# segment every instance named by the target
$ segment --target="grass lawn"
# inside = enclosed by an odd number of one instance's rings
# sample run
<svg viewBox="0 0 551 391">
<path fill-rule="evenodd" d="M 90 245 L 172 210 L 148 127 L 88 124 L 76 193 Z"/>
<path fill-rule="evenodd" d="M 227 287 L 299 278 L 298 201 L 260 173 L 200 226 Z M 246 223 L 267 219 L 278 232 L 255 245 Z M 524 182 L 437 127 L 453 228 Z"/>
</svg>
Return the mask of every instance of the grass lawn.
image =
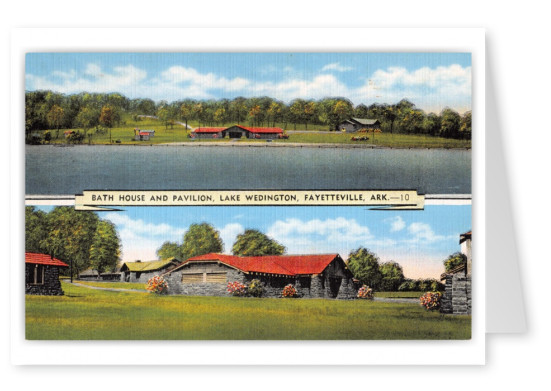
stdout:
<svg viewBox="0 0 551 391">
<path fill-rule="evenodd" d="M 385 298 L 413 298 L 418 299 L 426 292 L 420 292 L 414 291 L 412 292 L 376 292 L 374 293 L 374 297 Z"/>
<path fill-rule="evenodd" d="M 471 148 L 471 140 L 459 140 L 421 135 L 414 135 L 379 133 L 373 139 L 373 134 L 369 133 L 356 134 L 337 132 L 328 132 L 320 133 L 312 132 L 310 133 L 297 133 L 291 134 L 289 139 L 280 139 L 272 141 L 278 143 L 326 143 L 335 144 L 374 145 L 378 147 L 407 148 Z M 145 118 L 140 121 L 134 121 L 128 116 L 125 124 L 114 128 L 102 134 L 96 134 L 94 130 L 87 131 L 94 136 L 90 139 L 91 144 L 110 144 L 110 132 L 112 141 L 120 140 L 120 144 L 131 145 L 144 145 L 180 142 L 204 142 L 225 143 L 230 142 L 230 138 L 220 139 L 201 139 L 195 140 L 188 138 L 189 131 L 181 125 L 174 125 L 173 129 L 167 128 L 161 121 L 150 118 Z M 155 130 L 155 136 L 148 141 L 134 141 L 134 128 Z M 53 144 L 66 144 L 64 133 L 67 129 L 60 129 L 59 137 L 55 139 L 56 130 L 51 131 Z M 352 135 L 360 135 L 369 137 L 368 141 L 351 141 Z M 252 142 L 267 142 L 264 140 L 254 140 L 240 139 L 239 143 Z M 90 140 L 86 138 L 82 143 L 86 145 Z M 189 126 L 197 126 L 198 124 L 189 122 Z M 323 127 L 319 129 L 315 128 L 310 130 L 327 130 Z M 224 124 L 229 127 L 234 124 Z M 293 128 L 288 126 L 288 131 Z"/>
<path fill-rule="evenodd" d="M 443 316 L 436 312 L 429 312 L 415 304 L 399 304 L 368 301 L 343 301 L 316 299 L 266 299 L 222 297 L 160 296 L 147 293 L 104 291 L 75 286 L 61 282 L 66 296 L 54 297 L 26 295 L 26 338 L 32 340 L 40 339 L 47 340 L 62 339 L 83 340 L 87 339 L 106 340 L 175 340 L 179 339 L 222 340 L 226 339 L 247 340 L 261 339 L 274 340 L 397 339 L 469 339 L 471 335 L 471 316 Z"/>
</svg>

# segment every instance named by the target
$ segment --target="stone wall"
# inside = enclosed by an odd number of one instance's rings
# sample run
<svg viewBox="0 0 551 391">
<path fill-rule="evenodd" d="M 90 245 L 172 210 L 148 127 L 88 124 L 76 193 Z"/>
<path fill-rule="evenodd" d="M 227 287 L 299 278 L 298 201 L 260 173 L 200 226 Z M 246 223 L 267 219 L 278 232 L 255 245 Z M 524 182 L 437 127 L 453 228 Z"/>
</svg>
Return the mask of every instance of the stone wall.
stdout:
<svg viewBox="0 0 551 391">
<path fill-rule="evenodd" d="M 445 286 L 445 290 L 442 298 L 441 311 L 443 313 L 461 315 L 471 314 L 472 297 L 471 290 L 471 277 L 467 276 L 463 273 L 458 273 L 446 276 Z"/>
<path fill-rule="evenodd" d="M 35 264 L 26 264 L 25 273 L 26 288 L 25 291 L 26 294 L 41 295 L 63 295 L 64 293 L 61 287 L 61 284 L 59 280 L 59 268 L 55 266 L 43 265 L 44 275 L 44 279 L 43 283 L 37 284 L 33 283 Z"/>
</svg>

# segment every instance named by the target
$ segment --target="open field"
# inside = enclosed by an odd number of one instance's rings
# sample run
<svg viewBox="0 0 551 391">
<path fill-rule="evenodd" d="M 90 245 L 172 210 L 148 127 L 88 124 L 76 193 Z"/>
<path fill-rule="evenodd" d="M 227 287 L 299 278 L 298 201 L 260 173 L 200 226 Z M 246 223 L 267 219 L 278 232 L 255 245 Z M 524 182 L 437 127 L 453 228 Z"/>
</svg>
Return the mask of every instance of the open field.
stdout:
<svg viewBox="0 0 551 391">
<path fill-rule="evenodd" d="M 58 339 L 133 340 L 139 339 L 156 340 L 186 339 L 217 340 L 231 339 L 242 340 L 266 339 L 270 340 L 403 339 L 470 339 L 471 316 L 444 316 L 439 313 L 426 311 L 416 304 L 401 304 L 364 301 L 344 301 L 313 299 L 266 299 L 223 297 L 158 296 L 149 293 L 104 291 L 75 286 L 62 282 L 65 297 L 26 296 L 26 338 L 52 340 Z"/>
<path fill-rule="evenodd" d="M 368 147 L 405 148 L 471 148 L 471 140 L 460 140 L 422 135 L 410 135 L 402 134 L 378 133 L 374 135 L 370 133 L 316 132 L 326 130 L 326 127 L 318 127 L 312 126 L 308 128 L 313 132 L 291 133 L 289 139 L 274 140 L 275 143 L 302 143 L 307 144 L 316 143 L 364 145 Z M 185 129 L 183 125 L 174 125 L 173 129 L 164 127 L 166 126 L 156 119 L 148 118 L 138 121 L 127 118 L 125 125 L 119 126 L 100 134 L 90 129 L 87 134 L 92 134 L 91 138 L 86 137 L 82 144 L 109 144 L 120 139 L 120 144 L 131 145 L 148 145 L 152 144 L 205 142 L 222 143 L 237 142 L 228 138 L 222 139 L 207 139 L 193 140 L 188 137 L 189 131 Z M 155 129 L 155 136 L 148 141 L 134 141 L 134 131 L 136 127 L 143 129 Z M 52 144 L 65 144 L 66 140 L 63 134 L 67 129 L 60 129 L 59 137 L 55 139 L 56 130 L 52 130 Z M 364 141 L 351 141 L 353 135 L 367 136 L 370 140 Z M 267 143 L 263 140 L 253 140 L 239 139 L 238 143 L 260 142 Z M 199 125 L 191 122 L 187 124 L 194 127 Z M 287 128 L 290 132 L 294 128 L 288 124 Z M 229 123 L 219 126 L 229 126 L 234 125 Z M 282 127 L 282 123 L 275 125 Z"/>
</svg>

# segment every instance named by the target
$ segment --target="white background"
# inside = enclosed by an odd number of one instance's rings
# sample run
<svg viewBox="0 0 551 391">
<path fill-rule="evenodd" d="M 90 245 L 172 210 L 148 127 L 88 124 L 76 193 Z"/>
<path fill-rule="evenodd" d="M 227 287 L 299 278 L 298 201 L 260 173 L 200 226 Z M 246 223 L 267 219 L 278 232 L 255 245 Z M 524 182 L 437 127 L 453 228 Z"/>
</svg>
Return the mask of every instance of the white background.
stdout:
<svg viewBox="0 0 551 391">
<path fill-rule="evenodd" d="M 117 5 L 112 1 L 96 1 L 79 5 L 75 2 L 26 2 L 3 5 L 0 27 L 2 31 L 2 83 L 3 137 L 6 142 L 9 129 L 9 36 L 11 27 L 209 27 L 267 27 L 485 27 L 487 31 L 487 53 L 493 76 L 506 156 L 514 208 L 513 215 L 517 236 L 529 331 L 526 335 L 508 336 L 490 335 L 487 339 L 487 365 L 483 367 L 363 367 L 319 368 L 315 367 L 277 368 L 152 368 L 110 367 L 94 368 L 14 367 L 9 364 L 8 344 L 9 340 L 8 287 L 6 279 L 1 289 L 5 309 L 1 320 L 2 364 L 4 384 L 19 382 L 27 388 L 63 389 L 130 388 L 140 389 L 151 386 L 160 381 L 159 387 L 195 388 L 205 384 L 232 388 L 309 388 L 315 384 L 325 389 L 352 388 L 424 389 L 437 387 L 449 390 L 486 387 L 510 389 L 536 385 L 540 379 L 544 388 L 547 383 L 547 352 L 550 347 L 548 289 L 546 280 L 549 255 L 547 248 L 550 216 L 549 209 L 541 206 L 550 189 L 548 169 L 550 162 L 548 150 L 551 128 L 547 122 L 547 97 L 550 85 L 548 39 L 551 34 L 548 20 L 549 12 L 536 2 L 525 1 L 520 4 L 495 6 L 477 1 L 454 2 L 444 6 L 442 1 L 413 2 L 409 1 L 379 2 L 370 5 L 365 2 L 318 2 L 314 5 L 300 5 L 295 1 L 263 2 L 256 1 L 219 3 L 211 1 L 203 6 L 158 1 Z M 3 168 L 8 167 L 8 143 L 4 142 L 2 148 Z M 7 250 L 10 228 L 4 223 L 3 248 Z M 3 204 L 8 205 L 8 191 L 2 193 Z M 8 184 L 7 170 L 3 170 L 3 183 Z M 9 261 L 5 250 L 4 268 Z M 125 355 L 124 344 L 119 353 Z"/>
</svg>

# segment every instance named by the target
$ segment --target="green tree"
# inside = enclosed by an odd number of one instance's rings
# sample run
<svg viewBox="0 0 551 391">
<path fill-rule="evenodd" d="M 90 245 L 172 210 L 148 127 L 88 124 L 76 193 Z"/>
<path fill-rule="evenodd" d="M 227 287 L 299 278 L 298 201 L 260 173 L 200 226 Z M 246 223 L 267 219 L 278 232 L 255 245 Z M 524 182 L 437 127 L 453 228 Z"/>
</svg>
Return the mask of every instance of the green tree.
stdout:
<svg viewBox="0 0 551 391">
<path fill-rule="evenodd" d="M 45 250 L 43 243 L 46 238 L 48 233 L 47 220 L 47 216 L 44 212 L 37 210 L 32 206 L 25 206 L 25 252 L 32 252 L 43 253 Z"/>
<path fill-rule="evenodd" d="M 354 276 L 359 280 L 361 284 L 365 284 L 375 290 L 380 288 L 382 277 L 381 272 L 379 269 L 379 258 L 374 253 L 363 247 L 361 247 L 356 250 L 351 252 L 348 256 L 348 267 Z"/>
<path fill-rule="evenodd" d="M 294 129 L 296 130 L 296 125 L 303 120 L 305 104 L 305 101 L 301 99 L 296 99 L 291 105 L 289 109 L 289 111 L 292 115 L 291 119 L 294 125 Z"/>
<path fill-rule="evenodd" d="M 71 266 L 71 277 L 86 269 L 90 266 L 90 250 L 99 219 L 95 213 L 88 211 L 76 211 L 71 207 L 60 206 L 53 209 L 47 216 L 48 233 L 41 245 L 46 249 L 48 253 L 70 264 Z"/>
<path fill-rule="evenodd" d="M 243 233 L 238 235 L 232 249 L 233 255 L 246 256 L 281 255 L 285 253 L 286 250 L 284 246 L 277 242 L 258 230 L 248 229 Z"/>
<path fill-rule="evenodd" d="M 459 114 L 453 110 L 449 108 L 445 108 L 442 112 L 441 117 L 441 135 L 444 137 L 453 138 L 457 138 L 459 135 L 460 124 L 461 118 Z"/>
<path fill-rule="evenodd" d="M 182 260 L 187 260 L 188 258 L 209 253 L 218 253 L 223 251 L 223 243 L 220 237 L 220 233 L 207 223 L 202 223 L 200 224 L 192 224 L 187 232 L 184 234 L 182 248 Z"/>
<path fill-rule="evenodd" d="M 255 105 L 251 107 L 248 114 L 252 122 L 252 124 L 253 126 L 258 125 L 258 118 L 260 115 L 261 111 L 261 107 L 259 105 Z"/>
<path fill-rule="evenodd" d="M 462 138 L 466 139 L 470 139 L 471 138 L 472 130 L 472 112 L 467 110 L 461 118 L 460 123 L 460 131 L 459 129 Z"/>
<path fill-rule="evenodd" d="M 109 105 L 105 105 L 101 109 L 99 120 L 100 123 L 108 128 L 109 132 L 110 142 L 112 142 L 111 130 L 114 125 L 120 121 L 120 116 L 117 110 L 113 107 Z"/>
<path fill-rule="evenodd" d="M 398 263 L 390 261 L 383 263 L 379 266 L 379 270 L 381 274 L 382 278 L 381 283 L 381 290 L 386 291 L 396 291 L 400 285 L 405 281 L 402 267 Z"/>
<path fill-rule="evenodd" d="M 305 121 L 305 129 L 307 129 L 308 123 L 312 121 L 314 117 L 316 110 L 316 103 L 312 101 L 310 101 L 305 103 L 304 108 L 304 112 L 303 117 Z"/>
<path fill-rule="evenodd" d="M 49 111 L 47 115 L 47 121 L 50 127 L 55 128 L 56 130 L 56 140 L 59 136 L 59 131 L 63 122 L 64 118 L 64 112 L 63 108 L 57 105 L 53 105 Z"/>
<path fill-rule="evenodd" d="M 348 259 L 347 263 L 349 270 L 353 273 L 354 277 L 358 279 L 361 284 L 365 284 L 375 290 L 379 289 L 381 283 L 382 277 L 381 271 L 379 269 L 379 259 L 376 255 L 366 248 L 361 247 L 350 253 Z"/>
<path fill-rule="evenodd" d="M 182 259 L 182 248 L 179 244 L 175 242 L 165 241 L 161 246 L 156 252 L 157 256 L 158 256 L 159 260 L 163 260 L 167 259 L 172 258 Z"/>
<path fill-rule="evenodd" d="M 333 115 L 332 120 L 334 129 L 336 129 L 341 122 L 351 117 L 353 113 L 353 106 L 349 101 L 340 99 L 336 102 L 333 108 Z"/>
<path fill-rule="evenodd" d="M 456 268 L 457 267 L 466 264 L 467 260 L 465 254 L 458 252 L 454 253 L 447 257 L 443 262 L 445 267 L 445 272 L 449 272 Z"/>
<path fill-rule="evenodd" d="M 106 220 L 100 220 L 97 224 L 96 230 L 93 237 L 90 249 L 90 266 L 100 274 L 107 270 L 111 271 L 115 270 L 120 256 L 121 243 L 114 224 Z"/>
<path fill-rule="evenodd" d="M 99 125 L 99 117 L 98 112 L 90 108 L 86 107 L 82 107 L 78 113 L 75 119 L 76 125 L 84 129 L 84 134 L 89 136 L 89 142 L 91 138 L 91 134 L 88 134 L 88 130 L 93 127 Z"/>
<path fill-rule="evenodd" d="M 185 128 L 187 131 L 188 127 L 188 119 L 190 119 L 193 114 L 193 104 L 190 102 L 184 102 L 180 107 L 180 114 L 183 119 L 184 119 L 185 123 Z"/>
<path fill-rule="evenodd" d="M 282 111 L 282 106 L 280 103 L 273 101 L 270 105 L 270 106 L 267 111 L 268 118 L 272 118 L 272 126 L 275 127 L 276 119 L 278 118 Z"/>
</svg>

